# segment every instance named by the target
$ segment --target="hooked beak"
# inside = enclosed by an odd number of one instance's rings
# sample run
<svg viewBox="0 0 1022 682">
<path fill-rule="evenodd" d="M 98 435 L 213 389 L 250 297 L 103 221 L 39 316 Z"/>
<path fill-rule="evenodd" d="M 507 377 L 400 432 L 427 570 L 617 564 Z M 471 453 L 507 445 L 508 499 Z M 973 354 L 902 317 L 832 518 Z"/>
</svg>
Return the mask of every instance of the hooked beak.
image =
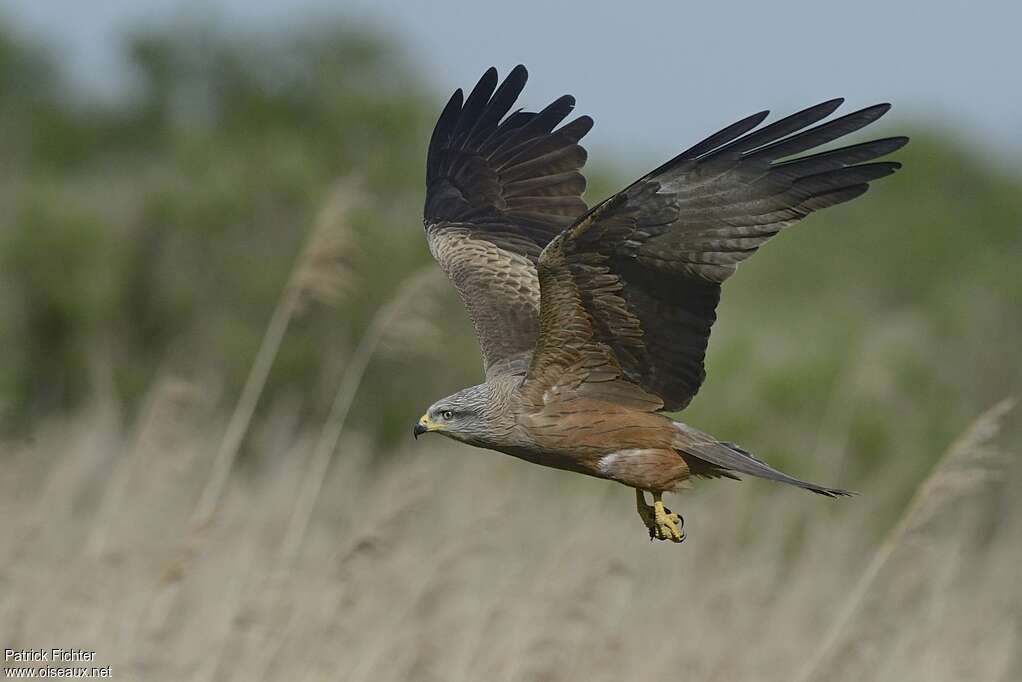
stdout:
<svg viewBox="0 0 1022 682">
<path fill-rule="evenodd" d="M 426 433 L 432 430 L 433 424 L 427 415 L 423 415 L 417 423 L 413 427 L 413 435 L 417 441 L 419 435 Z"/>
</svg>

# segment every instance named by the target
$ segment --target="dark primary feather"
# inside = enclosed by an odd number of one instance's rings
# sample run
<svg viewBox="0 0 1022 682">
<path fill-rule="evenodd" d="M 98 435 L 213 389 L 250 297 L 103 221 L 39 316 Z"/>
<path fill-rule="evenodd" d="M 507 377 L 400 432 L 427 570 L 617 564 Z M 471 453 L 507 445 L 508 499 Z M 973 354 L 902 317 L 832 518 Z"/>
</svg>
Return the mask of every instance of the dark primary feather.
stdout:
<svg viewBox="0 0 1022 682">
<path fill-rule="evenodd" d="M 496 69 L 488 69 L 466 99 L 460 89 L 454 93 L 440 115 L 429 144 L 424 219 L 430 249 L 461 295 L 475 326 L 488 374 L 503 371 L 524 372 L 538 334 L 538 285 L 534 265 L 543 247 L 587 209 L 581 197 L 587 183 L 580 171 L 586 160 L 586 151 L 577 143 L 592 128 L 593 120 L 584 115 L 562 125 L 575 106 L 571 95 L 560 97 L 538 112 L 511 111 L 527 80 L 527 70 L 519 64 L 499 85 Z"/>
<path fill-rule="evenodd" d="M 527 70 L 519 64 L 497 88 L 497 70 L 490 68 L 464 101 L 460 90 L 456 91 L 441 114 L 431 139 L 427 159 L 427 193 L 424 214 L 426 224 L 469 223 L 479 226 L 485 239 L 489 232 L 499 242 L 501 233 L 514 232 L 534 244 L 534 257 L 561 230 L 587 209 L 581 197 L 586 182 L 579 171 L 586 161 L 586 151 L 577 143 L 592 128 L 592 119 L 583 116 L 555 130 L 574 108 L 574 98 L 565 94 L 537 113 L 518 112 L 507 116 L 527 81 Z"/>
<path fill-rule="evenodd" d="M 686 407 L 705 379 L 704 358 L 722 282 L 769 238 L 813 211 L 847 201 L 866 192 L 869 182 L 893 173 L 900 165 L 893 162 L 870 162 L 905 145 L 907 137 L 886 138 L 788 160 L 791 156 L 816 148 L 868 125 L 889 110 L 889 104 L 876 105 L 821 124 L 843 101 L 836 98 L 757 129 L 767 113 L 756 114 L 719 131 L 674 158 L 591 210 L 545 251 L 540 261 L 569 273 L 589 323 L 582 326 L 594 345 L 611 349 L 613 363 L 628 380 L 661 399 L 666 410 Z M 562 283 L 564 278 L 549 276 L 549 288 Z M 559 357 L 558 364 L 569 366 L 569 358 Z M 535 363 L 552 373 L 549 362 Z"/>
</svg>

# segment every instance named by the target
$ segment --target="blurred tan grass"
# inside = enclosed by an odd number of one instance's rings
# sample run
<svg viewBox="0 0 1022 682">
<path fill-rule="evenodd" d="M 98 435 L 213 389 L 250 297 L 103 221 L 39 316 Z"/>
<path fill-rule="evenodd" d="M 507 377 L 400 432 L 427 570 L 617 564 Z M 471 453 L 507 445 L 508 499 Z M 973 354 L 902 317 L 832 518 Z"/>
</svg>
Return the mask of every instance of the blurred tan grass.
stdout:
<svg viewBox="0 0 1022 682">
<path fill-rule="evenodd" d="M 276 305 L 237 403 L 228 422 L 210 472 L 192 516 L 189 533 L 164 574 L 164 582 L 175 582 L 186 572 L 196 553 L 201 551 L 205 533 L 219 506 L 227 479 L 247 433 L 270 372 L 292 319 L 303 312 L 311 300 L 336 305 L 341 299 L 342 293 L 353 288 L 356 277 L 352 264 L 356 247 L 347 220 L 347 214 L 358 200 L 357 183 L 351 179 L 342 179 L 336 183 L 320 210 L 308 238 Z"/>
<path fill-rule="evenodd" d="M 374 464 L 371 445 L 356 434 L 342 436 L 335 465 L 328 470 L 306 532 L 289 566 L 280 564 L 281 548 L 320 435 L 304 432 L 280 453 L 280 414 L 254 426 L 250 445 L 264 466 L 230 478 L 204 550 L 182 577 L 160 619 L 151 617 L 151 591 L 189 520 L 218 446 L 201 390 L 170 380 L 154 393 L 149 433 L 124 433 L 109 409 L 40 428 L 33 443 L 11 451 L 0 487 L 7 530 L 0 540 L 0 639 L 14 647 L 66 643 L 90 649 L 126 679 L 546 680 L 664 678 L 788 680 L 804 666 L 875 555 L 883 505 L 898 483 L 882 475 L 863 484 L 861 497 L 838 504 L 758 482 L 708 484 L 673 503 L 686 513 L 691 537 L 680 548 L 648 543 L 623 487 L 530 466 L 505 457 L 433 440 Z M 1022 525 L 1017 454 L 1005 451 L 994 458 L 1009 468 L 990 467 L 998 414 L 956 445 L 919 495 L 954 502 L 917 523 L 922 502 L 911 505 L 891 559 L 870 579 L 864 600 L 869 618 L 851 620 L 828 649 L 825 668 L 811 679 L 910 679 L 922 664 L 929 679 L 1009 680 L 1018 675 L 1020 529 Z M 107 472 L 126 447 L 135 462 L 109 529 L 104 554 L 89 553 L 88 537 L 112 483 Z M 946 494 L 947 466 L 971 482 Z"/>
</svg>

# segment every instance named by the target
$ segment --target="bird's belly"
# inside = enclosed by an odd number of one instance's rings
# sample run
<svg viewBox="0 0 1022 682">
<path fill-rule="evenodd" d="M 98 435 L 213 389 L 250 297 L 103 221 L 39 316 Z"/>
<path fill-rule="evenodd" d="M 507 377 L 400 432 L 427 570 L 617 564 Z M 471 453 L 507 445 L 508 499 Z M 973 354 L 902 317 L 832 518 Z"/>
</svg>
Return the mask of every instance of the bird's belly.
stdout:
<svg viewBox="0 0 1022 682">
<path fill-rule="evenodd" d="M 611 479 L 635 488 L 657 492 L 668 491 L 676 491 L 686 486 L 690 473 L 686 462 L 674 449 L 646 448 L 629 448 L 608 453 L 599 458 L 596 465 L 602 477 Z"/>
<path fill-rule="evenodd" d="M 557 469 L 569 471 L 602 477 L 594 467 L 587 464 L 586 458 L 580 458 L 575 454 L 531 448 L 509 447 L 498 447 L 498 451 L 532 463 Z"/>
<path fill-rule="evenodd" d="M 502 452 L 533 463 L 549 467 L 616 481 L 631 487 L 652 491 L 677 491 L 687 486 L 689 470 L 685 460 L 673 449 L 629 448 L 600 454 L 511 448 L 501 448 Z"/>
<path fill-rule="evenodd" d="M 671 446 L 676 433 L 669 420 L 659 415 L 632 410 L 616 405 L 590 400 L 577 400 L 547 406 L 541 410 L 519 417 L 523 447 L 520 451 L 500 449 L 525 460 L 550 467 L 582 473 L 599 478 L 615 480 L 629 486 L 654 491 L 677 490 L 690 475 L 685 461 Z"/>
</svg>

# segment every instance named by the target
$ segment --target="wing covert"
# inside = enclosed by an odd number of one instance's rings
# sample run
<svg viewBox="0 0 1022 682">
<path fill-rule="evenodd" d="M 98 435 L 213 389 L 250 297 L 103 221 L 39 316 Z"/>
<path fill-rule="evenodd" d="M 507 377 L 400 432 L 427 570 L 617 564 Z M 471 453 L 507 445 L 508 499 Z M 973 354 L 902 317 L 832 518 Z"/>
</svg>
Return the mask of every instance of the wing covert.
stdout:
<svg viewBox="0 0 1022 682">
<path fill-rule="evenodd" d="M 853 199 L 866 191 L 870 182 L 893 173 L 901 164 L 872 161 L 905 145 L 907 137 L 887 138 L 786 160 L 872 123 L 889 109 L 889 104 L 876 105 L 815 126 L 843 102 L 833 99 L 758 129 L 767 112 L 751 116 L 708 137 L 591 210 L 545 250 L 539 260 L 542 286 L 541 337 L 526 380 L 536 384 L 534 397 L 556 382 L 559 373 L 567 372 L 579 386 L 607 381 L 608 372 L 661 400 L 663 409 L 678 410 L 688 404 L 705 379 L 704 356 L 723 282 L 768 239 L 814 211 Z M 599 370 L 585 369 L 594 362 L 587 354 L 602 358 Z"/>
</svg>

